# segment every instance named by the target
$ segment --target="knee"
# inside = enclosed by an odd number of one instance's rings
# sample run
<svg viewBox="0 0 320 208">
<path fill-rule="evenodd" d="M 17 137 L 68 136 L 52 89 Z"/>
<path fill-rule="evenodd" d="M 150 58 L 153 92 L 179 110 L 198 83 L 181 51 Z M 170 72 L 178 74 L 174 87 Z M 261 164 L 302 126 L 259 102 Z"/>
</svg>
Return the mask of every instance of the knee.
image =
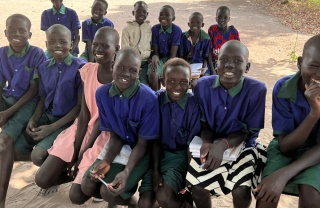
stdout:
<svg viewBox="0 0 320 208">
<path fill-rule="evenodd" d="M 50 183 L 50 179 L 48 177 L 47 179 L 47 174 L 44 172 L 43 172 L 41 168 L 37 171 L 37 172 L 35 176 L 35 182 L 37 185 L 38 186 L 43 189 L 47 189 L 51 187 Z"/>
<path fill-rule="evenodd" d="M 3 133 L 2 133 L 0 137 L 0 153 L 8 151 L 8 150 L 13 148 L 13 141 L 10 137 Z"/>
<path fill-rule="evenodd" d="M 86 195 L 92 197 L 94 197 L 97 190 L 97 188 L 96 183 L 91 180 L 90 178 L 86 176 L 86 177 L 83 178 L 81 184 L 81 191 Z"/>
<path fill-rule="evenodd" d="M 35 165 L 40 167 L 46 159 L 48 157 L 48 153 L 47 150 L 42 148 L 43 147 L 36 146 L 32 152 L 31 155 L 31 159 L 32 161 Z"/>
<path fill-rule="evenodd" d="M 251 201 L 251 195 L 250 188 L 246 186 L 242 186 L 235 188 L 232 192 L 233 200 L 236 201 Z"/>
<path fill-rule="evenodd" d="M 202 200 L 206 198 L 206 197 L 210 197 L 210 192 L 207 190 L 199 186 L 192 186 L 192 196 L 194 200 L 199 200 L 197 199 Z"/>
<path fill-rule="evenodd" d="M 86 202 L 90 197 L 89 197 L 83 193 L 81 189 L 81 185 L 79 184 L 72 184 L 72 185 L 69 192 L 69 197 L 72 203 L 75 204 L 80 205 Z"/>
<path fill-rule="evenodd" d="M 305 207 L 307 208 L 312 207 L 316 207 L 319 205 L 320 201 L 320 193 L 314 187 L 307 185 L 299 185 L 299 202 L 300 200 L 301 207 Z"/>
</svg>

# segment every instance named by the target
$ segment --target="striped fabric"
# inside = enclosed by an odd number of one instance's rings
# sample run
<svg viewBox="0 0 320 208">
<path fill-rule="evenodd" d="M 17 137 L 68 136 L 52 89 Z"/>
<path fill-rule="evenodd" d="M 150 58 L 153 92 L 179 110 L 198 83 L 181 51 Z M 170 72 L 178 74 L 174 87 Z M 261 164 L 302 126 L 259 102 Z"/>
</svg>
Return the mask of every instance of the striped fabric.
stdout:
<svg viewBox="0 0 320 208">
<path fill-rule="evenodd" d="M 255 147 L 246 148 L 241 152 L 236 161 L 223 161 L 220 167 L 212 171 L 207 171 L 200 168 L 199 167 L 200 162 L 199 158 L 192 158 L 190 163 L 188 172 L 186 178 L 189 184 L 193 185 L 197 185 L 209 190 L 211 194 L 216 196 L 225 195 L 229 194 L 232 190 L 240 186 L 246 186 L 251 187 L 253 190 L 261 180 L 261 174 L 267 159 L 266 148 L 259 144 Z"/>
</svg>

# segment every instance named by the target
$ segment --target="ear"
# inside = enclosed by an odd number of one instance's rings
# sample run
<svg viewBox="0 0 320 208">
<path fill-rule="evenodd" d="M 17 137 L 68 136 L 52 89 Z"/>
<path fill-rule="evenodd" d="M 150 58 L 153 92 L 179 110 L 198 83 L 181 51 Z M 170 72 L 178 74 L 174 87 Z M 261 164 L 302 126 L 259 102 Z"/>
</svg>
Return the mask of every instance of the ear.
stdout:
<svg viewBox="0 0 320 208">
<path fill-rule="evenodd" d="M 29 40 L 32 36 L 32 32 L 29 32 Z"/>
<path fill-rule="evenodd" d="M 297 66 L 299 70 L 300 71 L 301 71 L 301 67 L 303 59 L 300 55 L 297 60 Z"/>
<path fill-rule="evenodd" d="M 133 17 L 135 14 L 133 10 L 132 13 Z"/>
<path fill-rule="evenodd" d="M 165 77 L 162 77 L 162 79 L 160 81 L 162 85 L 162 86 L 166 87 L 165 82 Z"/>
<path fill-rule="evenodd" d="M 107 13 L 107 9 L 104 14 L 105 16 Z"/>
<path fill-rule="evenodd" d="M 251 65 L 249 61 L 246 66 L 245 74 L 246 72 L 247 74 L 249 70 Z"/>
<path fill-rule="evenodd" d="M 201 27 L 204 27 L 205 24 L 203 22 Z"/>
<path fill-rule="evenodd" d="M 114 65 L 115 65 L 115 61 L 111 61 L 111 66 L 110 71 L 113 71 Z"/>
<path fill-rule="evenodd" d="M 116 45 L 115 47 L 116 49 L 116 51 L 117 53 L 120 49 L 120 45 Z"/>
<path fill-rule="evenodd" d="M 230 17 L 229 15 L 228 22 L 230 21 Z"/>
<path fill-rule="evenodd" d="M 70 49 L 72 49 L 73 45 L 73 41 L 71 41 Z"/>
<path fill-rule="evenodd" d="M 190 23 L 188 21 L 188 25 L 190 28 Z"/>
<path fill-rule="evenodd" d="M 5 37 L 7 37 L 7 31 L 5 30 L 4 29 Z"/>
<path fill-rule="evenodd" d="M 172 22 L 175 20 L 175 15 L 173 15 Z"/>
<path fill-rule="evenodd" d="M 45 41 L 46 48 L 48 48 L 48 43 L 49 42 Z"/>
</svg>

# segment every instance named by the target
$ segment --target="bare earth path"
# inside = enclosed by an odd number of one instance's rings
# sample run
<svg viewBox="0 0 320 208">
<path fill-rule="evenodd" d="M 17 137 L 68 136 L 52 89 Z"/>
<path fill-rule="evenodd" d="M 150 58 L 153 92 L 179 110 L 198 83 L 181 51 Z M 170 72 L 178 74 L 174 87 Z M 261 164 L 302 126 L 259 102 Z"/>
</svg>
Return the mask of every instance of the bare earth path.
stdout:
<svg viewBox="0 0 320 208">
<path fill-rule="evenodd" d="M 271 95 L 273 86 L 276 80 L 285 75 L 291 74 L 296 71 L 296 63 L 289 61 L 289 55 L 293 49 L 297 34 L 289 28 L 283 25 L 263 7 L 255 4 L 248 0 L 213 0 L 193 1 L 189 0 L 169 1 L 146 0 L 149 6 L 149 19 L 152 24 L 156 24 L 160 7 L 166 4 L 172 5 L 176 11 L 176 18 L 175 23 L 180 26 L 183 30 L 187 30 L 187 24 L 189 15 L 193 12 L 198 11 L 204 15 L 205 31 L 211 24 L 215 23 L 215 12 L 218 6 L 223 5 L 227 5 L 231 10 L 231 23 L 239 30 L 241 39 L 248 47 L 250 52 L 251 69 L 247 75 L 265 82 L 268 88 L 266 111 L 265 129 L 261 132 L 259 141 L 265 145 L 272 139 L 271 120 Z M 20 162 L 15 163 L 12 178 L 8 192 L 7 203 L 7 208 L 26 207 L 34 208 L 37 207 L 106 207 L 106 203 L 93 204 L 90 199 L 85 205 L 77 206 L 71 204 L 68 198 L 69 184 L 61 186 L 58 192 L 49 196 L 37 196 L 39 189 L 34 183 L 34 175 L 37 168 L 30 163 Z M 40 29 L 40 15 L 43 10 L 50 7 L 50 1 L 47 0 L 9 1 L 0 0 L 2 6 L 0 26 L 5 29 L 5 20 L 10 14 L 17 13 L 22 13 L 26 15 L 31 19 L 33 36 L 30 40 L 31 44 L 44 48 L 44 34 Z M 114 22 L 116 29 L 121 33 L 126 21 L 132 19 L 131 11 L 134 0 L 110 0 L 107 17 Z M 64 0 L 65 5 L 76 10 L 81 21 L 90 17 L 90 6 L 92 1 L 82 0 Z M 279 208 L 292 207 L 297 207 L 297 197 L 282 196 Z M 214 207 L 232 207 L 231 201 L 231 197 L 221 197 L 217 198 L 213 198 Z M 297 41 L 297 54 L 300 54 L 303 44 L 311 35 L 305 34 L 299 34 Z M 0 46 L 6 45 L 7 41 L 4 36 L 0 36 Z M 84 46 L 82 42 L 79 46 L 82 50 Z M 254 201 L 251 206 L 254 207 Z"/>
</svg>

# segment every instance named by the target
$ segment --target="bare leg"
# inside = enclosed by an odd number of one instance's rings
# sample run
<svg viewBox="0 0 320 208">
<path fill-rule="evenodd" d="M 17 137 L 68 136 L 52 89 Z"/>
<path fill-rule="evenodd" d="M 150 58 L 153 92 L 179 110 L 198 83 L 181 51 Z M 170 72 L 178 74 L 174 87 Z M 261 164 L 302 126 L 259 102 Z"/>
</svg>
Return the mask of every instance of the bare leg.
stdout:
<svg viewBox="0 0 320 208">
<path fill-rule="evenodd" d="M 80 205 L 84 203 L 89 199 L 91 198 L 91 197 L 84 194 L 81 189 L 81 185 L 79 184 L 78 184 L 73 183 L 70 189 L 69 193 L 69 197 L 71 201 L 73 204 L 77 204 Z"/>
<path fill-rule="evenodd" d="M 159 204 L 160 207 L 165 207 L 172 208 L 181 207 L 179 206 L 183 203 L 182 202 L 178 197 L 176 193 L 174 193 L 174 192 L 170 186 L 164 182 L 163 186 L 159 188 L 156 194 L 157 200 Z"/>
<path fill-rule="evenodd" d="M 138 204 L 139 208 L 149 208 L 153 207 L 154 203 L 155 205 L 156 197 L 154 191 L 147 191 L 145 192 L 140 195 Z"/>
<path fill-rule="evenodd" d="M 151 89 L 155 91 L 157 91 L 159 87 L 158 84 L 158 74 L 157 70 L 156 72 L 151 71 L 151 72 L 148 76 L 149 84 Z"/>
<path fill-rule="evenodd" d="M 0 208 L 4 208 L 5 206 L 5 201 L 9 183 L 10 178 L 12 171 L 14 160 L 14 146 L 13 141 L 8 135 L 4 133 L 0 133 Z"/>
<path fill-rule="evenodd" d="M 251 191 L 249 187 L 245 186 L 240 186 L 238 187 L 232 191 L 233 200 L 234 208 L 249 208 L 250 205 L 252 200 L 251 193 Z"/>
<path fill-rule="evenodd" d="M 101 197 L 109 203 L 111 204 L 120 205 L 128 206 L 128 208 L 133 208 L 138 207 L 138 203 L 136 198 L 133 196 L 130 198 L 125 200 L 121 197 L 118 195 L 119 196 L 115 196 L 111 193 L 109 191 L 105 186 L 101 186 L 100 191 Z"/>
<path fill-rule="evenodd" d="M 32 161 L 35 165 L 40 167 L 44 162 L 49 155 L 47 150 L 39 146 L 35 146 L 35 147 L 31 153 L 31 159 Z"/>
<path fill-rule="evenodd" d="M 318 207 L 320 203 L 320 193 L 313 187 L 306 185 L 299 185 L 299 208 L 311 208 Z"/>
<path fill-rule="evenodd" d="M 209 191 L 201 187 L 197 186 L 192 186 L 192 193 L 193 199 L 196 205 L 196 207 L 206 208 L 210 208 L 212 207 L 211 200 L 211 196 Z"/>
<path fill-rule="evenodd" d="M 81 184 L 81 189 L 84 194 L 88 196 L 93 197 L 101 198 L 100 192 L 101 182 L 95 182 L 91 180 L 91 179 L 87 176 L 83 178 Z"/>
<path fill-rule="evenodd" d="M 256 204 L 256 208 L 276 208 L 278 205 L 278 203 L 264 202 L 266 201 L 257 200 Z"/>
</svg>

